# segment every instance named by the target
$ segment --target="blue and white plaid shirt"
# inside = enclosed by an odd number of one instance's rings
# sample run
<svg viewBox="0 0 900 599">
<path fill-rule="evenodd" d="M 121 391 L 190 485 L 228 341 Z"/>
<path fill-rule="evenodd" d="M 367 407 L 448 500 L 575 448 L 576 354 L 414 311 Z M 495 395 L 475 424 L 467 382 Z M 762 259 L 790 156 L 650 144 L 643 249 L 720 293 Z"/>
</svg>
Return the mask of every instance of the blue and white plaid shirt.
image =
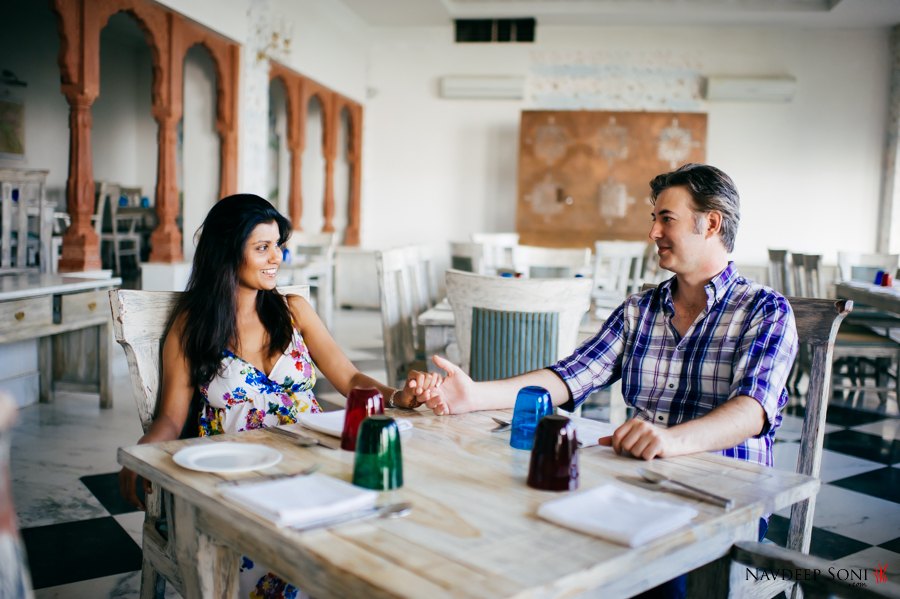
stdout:
<svg viewBox="0 0 900 599">
<path fill-rule="evenodd" d="M 707 306 L 683 338 L 671 324 L 675 312 L 672 295 L 673 277 L 652 290 L 631 296 L 615 310 L 597 334 L 577 349 L 575 353 L 550 367 L 568 386 L 571 398 L 563 408 L 569 410 L 582 403 L 589 393 L 621 379 L 625 401 L 636 409 L 635 417 L 666 427 L 701 417 L 732 398 L 745 395 L 757 400 L 765 411 L 767 422 L 762 432 L 733 448 L 720 451 L 722 455 L 772 466 L 774 435 L 782 420 L 781 410 L 789 400 L 785 385 L 798 348 L 796 327 L 791 307 L 785 298 L 771 289 L 747 280 L 737 273 L 733 263 L 706 284 Z"/>
</svg>

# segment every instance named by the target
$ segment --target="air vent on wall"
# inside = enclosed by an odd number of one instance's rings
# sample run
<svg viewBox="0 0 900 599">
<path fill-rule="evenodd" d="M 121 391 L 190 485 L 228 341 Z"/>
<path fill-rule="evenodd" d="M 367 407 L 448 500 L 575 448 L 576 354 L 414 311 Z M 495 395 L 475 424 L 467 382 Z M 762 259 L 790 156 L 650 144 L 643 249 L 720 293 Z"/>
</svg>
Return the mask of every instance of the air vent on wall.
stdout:
<svg viewBox="0 0 900 599">
<path fill-rule="evenodd" d="M 455 42 L 534 42 L 536 22 L 534 18 L 522 18 L 518 19 L 455 19 Z"/>
<path fill-rule="evenodd" d="M 788 102 L 792 100 L 796 89 L 796 78 L 784 76 L 772 77 L 736 77 L 714 76 L 707 79 L 706 90 L 706 99 L 710 101 L 770 102 Z"/>
<path fill-rule="evenodd" d="M 524 95 L 525 78 L 521 76 L 504 76 L 445 76 L 440 78 L 440 96 L 447 99 L 522 99 Z"/>
</svg>

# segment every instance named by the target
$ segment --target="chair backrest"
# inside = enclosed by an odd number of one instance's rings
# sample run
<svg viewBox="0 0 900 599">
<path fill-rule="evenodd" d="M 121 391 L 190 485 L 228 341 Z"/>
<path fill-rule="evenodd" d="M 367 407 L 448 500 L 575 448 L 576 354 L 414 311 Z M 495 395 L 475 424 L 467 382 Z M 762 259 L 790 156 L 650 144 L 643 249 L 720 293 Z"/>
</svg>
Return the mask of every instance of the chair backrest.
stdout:
<svg viewBox="0 0 900 599">
<path fill-rule="evenodd" d="M 10 397 L 0 392 L 0 520 L 3 524 L 0 528 L 0 553 L 4 557 L 0 562 L 0 597 L 29 599 L 33 598 L 30 577 L 26 561 L 26 553 L 16 523 L 17 519 L 13 502 L 12 487 L 10 477 L 10 448 L 12 433 L 12 428 L 17 416 L 17 403 Z"/>
<path fill-rule="evenodd" d="M 108 291 L 113 319 L 113 328 L 115 339 L 124 349 L 128 364 L 133 394 L 144 433 L 148 431 L 156 411 L 161 373 L 160 364 L 160 354 L 168 320 L 180 292 L 150 291 L 115 289 Z M 279 287 L 281 293 L 309 297 L 309 287 L 305 285 Z"/>
<path fill-rule="evenodd" d="M 433 253 L 429 247 L 424 245 L 413 245 L 402 248 L 406 254 L 405 260 L 409 271 L 410 283 L 412 292 L 411 301 L 412 312 L 417 316 L 437 303 L 437 292 L 436 275 L 434 271 L 434 258 Z M 416 332 L 418 327 L 414 326 Z"/>
<path fill-rule="evenodd" d="M 466 242 L 450 242 L 451 267 L 454 269 L 482 274 L 485 274 L 485 247 L 482 243 Z"/>
<path fill-rule="evenodd" d="M 824 297 L 824 292 L 822 287 L 820 269 L 822 255 L 806 254 L 803 257 L 804 292 L 806 296 L 814 298 L 820 298 Z"/>
<path fill-rule="evenodd" d="M 900 254 L 868 254 L 838 251 L 838 266 L 839 276 L 842 281 L 859 281 L 873 283 L 878 270 L 886 272 L 895 273 L 900 265 Z"/>
<path fill-rule="evenodd" d="M 594 285 L 596 290 L 620 303 L 630 294 L 639 290 L 643 282 L 644 261 L 647 252 L 648 244 L 640 241 L 596 241 L 595 245 L 594 268 Z"/>
<path fill-rule="evenodd" d="M 118 204 L 118 200 L 120 195 L 120 186 L 114 183 L 103 181 L 97 181 L 95 184 L 95 212 L 92 218 L 95 231 L 99 237 L 106 229 L 111 231 L 114 221 L 115 208 Z"/>
<path fill-rule="evenodd" d="M 519 243 L 520 234 L 511 232 L 509 233 L 473 233 L 470 238 L 472 242 L 481 244 L 484 249 L 484 264 L 485 274 L 493 274 L 498 269 L 510 269 L 514 267 L 514 249 Z"/>
<path fill-rule="evenodd" d="M 558 313 L 558 334 L 553 347 L 553 359 L 559 359 L 570 353 L 576 346 L 579 324 L 590 303 L 591 281 L 585 278 L 559 279 L 518 279 L 481 275 L 448 269 L 446 274 L 447 294 L 454 313 L 456 334 L 461 358 L 461 368 L 469 372 L 472 346 L 473 314 L 475 308 L 514 313 L 513 318 L 525 318 L 524 313 Z M 491 359 L 504 360 L 504 356 L 496 355 Z M 514 352 L 516 348 L 508 346 L 507 351 Z"/>
<path fill-rule="evenodd" d="M 776 291 L 783 294 L 789 294 L 791 277 L 789 276 L 788 261 L 788 251 L 781 249 L 768 249 L 769 261 L 769 286 Z"/>
<path fill-rule="evenodd" d="M 418 314 L 415 310 L 416 298 L 413 290 L 411 253 L 406 247 L 377 251 L 375 255 L 379 289 L 387 384 L 394 385 L 405 379 L 410 366 L 416 359 L 416 319 Z"/>
<path fill-rule="evenodd" d="M 791 285 L 791 294 L 800 297 L 810 297 L 806 289 L 805 268 L 805 255 L 800 253 L 790 252 L 790 259 Z"/>
<path fill-rule="evenodd" d="M 589 248 L 559 248 L 519 245 L 514 248 L 513 259 L 515 271 L 524 273 L 530 278 L 568 278 L 580 274 L 586 274 L 589 269 L 591 254 Z"/>
<path fill-rule="evenodd" d="M 833 348 L 840 324 L 853 307 L 853 301 L 792 297 L 788 297 L 795 319 L 799 343 L 808 345 L 810 353 L 809 381 L 797 468 L 797 472 L 814 477 L 820 476 L 827 404 L 831 377 Z M 808 554 L 812 532 L 815 501 L 815 497 L 792 505 L 787 547 Z"/>
</svg>

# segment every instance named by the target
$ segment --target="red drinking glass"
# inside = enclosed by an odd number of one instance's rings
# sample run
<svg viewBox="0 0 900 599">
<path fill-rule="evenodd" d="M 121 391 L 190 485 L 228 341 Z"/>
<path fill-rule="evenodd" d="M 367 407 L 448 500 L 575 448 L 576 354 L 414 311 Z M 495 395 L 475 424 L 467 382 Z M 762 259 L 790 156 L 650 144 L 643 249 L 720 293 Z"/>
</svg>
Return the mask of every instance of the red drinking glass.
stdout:
<svg viewBox="0 0 900 599">
<path fill-rule="evenodd" d="M 366 417 L 384 414 L 384 402 L 382 394 L 376 388 L 353 388 L 347 398 L 344 424 L 342 432 L 341 448 L 350 451 L 355 451 L 358 431 L 361 423 Z"/>
</svg>

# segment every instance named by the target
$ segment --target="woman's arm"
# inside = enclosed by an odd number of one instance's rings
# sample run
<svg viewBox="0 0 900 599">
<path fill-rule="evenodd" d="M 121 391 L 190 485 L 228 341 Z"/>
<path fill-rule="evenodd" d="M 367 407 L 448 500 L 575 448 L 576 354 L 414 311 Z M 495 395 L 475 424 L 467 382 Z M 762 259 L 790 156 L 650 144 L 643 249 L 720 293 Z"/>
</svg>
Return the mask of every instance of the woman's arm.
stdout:
<svg viewBox="0 0 900 599">
<path fill-rule="evenodd" d="M 190 382 L 190 370 L 182 348 L 183 319 L 178 319 L 165 339 L 162 355 L 162 385 L 157 413 L 149 430 L 138 440 L 139 444 L 172 440 L 178 438 L 185 424 L 194 390 Z M 136 494 L 136 474 L 124 467 L 119 474 L 120 492 L 129 503 L 143 509 L 143 504 Z"/>
<path fill-rule="evenodd" d="M 345 355 L 309 303 L 303 297 L 292 295 L 287 300 L 296 325 L 299 329 L 317 367 L 340 393 L 346 397 L 353 388 L 375 387 L 380 391 L 387 402 L 393 395 L 396 389 L 380 382 L 359 371 Z M 413 372 L 409 379 L 418 381 L 416 385 L 405 385 L 395 397 L 395 404 L 401 407 L 415 407 L 418 403 L 415 390 L 420 389 L 419 400 L 423 403 L 430 394 L 430 389 L 439 379 L 438 375 Z"/>
</svg>

